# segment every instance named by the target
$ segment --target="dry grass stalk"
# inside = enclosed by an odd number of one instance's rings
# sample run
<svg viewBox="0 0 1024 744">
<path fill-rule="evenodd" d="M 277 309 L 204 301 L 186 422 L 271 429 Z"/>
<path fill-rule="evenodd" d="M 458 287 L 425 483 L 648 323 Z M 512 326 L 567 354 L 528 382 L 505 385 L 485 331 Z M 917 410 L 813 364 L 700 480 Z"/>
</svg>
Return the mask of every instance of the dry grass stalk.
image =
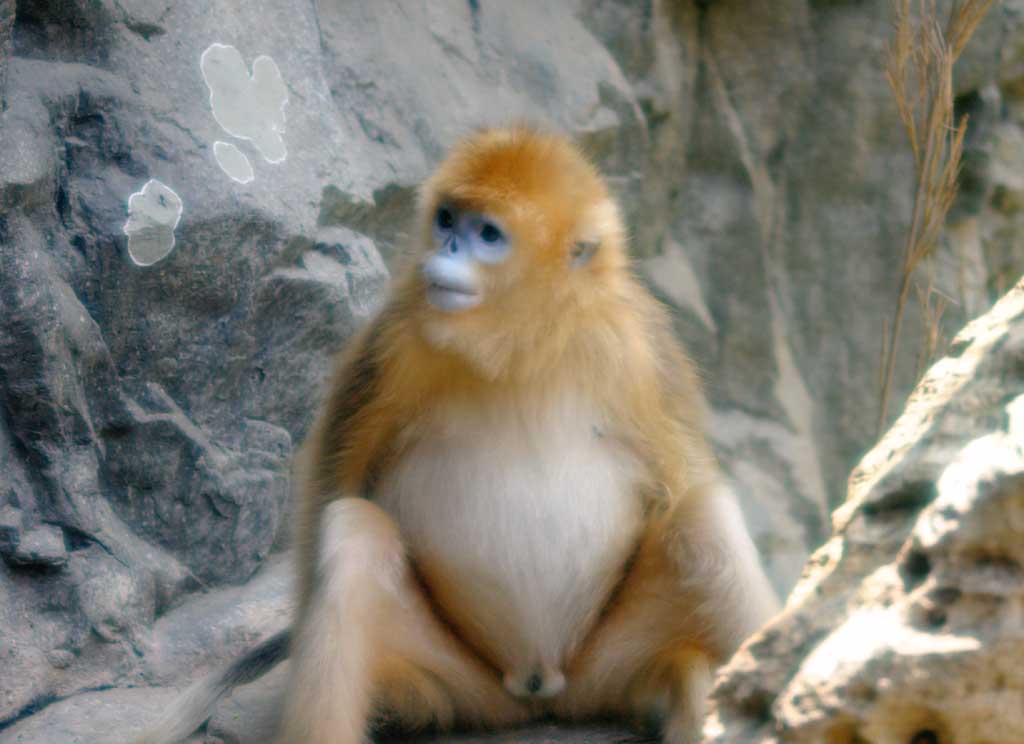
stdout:
<svg viewBox="0 0 1024 744">
<path fill-rule="evenodd" d="M 934 287 L 934 278 L 930 274 L 927 286 L 923 286 L 919 284 L 915 286 L 919 305 L 924 316 L 925 336 L 919 352 L 915 374 L 918 378 L 924 372 L 927 366 L 937 355 L 944 342 L 941 333 L 941 319 L 950 304 L 954 304 L 952 300 Z"/>
<path fill-rule="evenodd" d="M 944 29 L 940 23 L 935 0 L 896 0 L 896 35 L 886 52 L 886 75 L 891 88 L 914 155 L 916 180 L 913 213 L 904 248 L 900 286 L 891 327 L 887 336 L 882 362 L 882 384 L 878 431 L 882 432 L 887 422 L 900 332 L 915 270 L 935 249 L 947 215 L 956 195 L 967 116 L 955 123 L 952 75 L 953 65 L 994 0 L 966 0 L 954 3 Z M 925 305 L 930 335 L 937 344 L 940 313 Z M 926 302 L 932 292 L 925 292 Z"/>
</svg>

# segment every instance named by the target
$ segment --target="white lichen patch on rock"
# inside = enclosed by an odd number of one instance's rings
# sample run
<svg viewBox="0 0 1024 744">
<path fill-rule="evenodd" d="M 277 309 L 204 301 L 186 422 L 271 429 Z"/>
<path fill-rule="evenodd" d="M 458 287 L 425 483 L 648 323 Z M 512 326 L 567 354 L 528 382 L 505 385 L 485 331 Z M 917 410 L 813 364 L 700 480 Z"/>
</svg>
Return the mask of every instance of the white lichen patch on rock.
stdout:
<svg viewBox="0 0 1024 744">
<path fill-rule="evenodd" d="M 210 91 L 210 105 L 215 119 L 228 134 L 241 139 L 250 140 L 268 162 L 277 164 L 286 160 L 287 152 L 283 137 L 285 129 L 285 107 L 288 102 L 288 94 L 281 72 L 272 58 L 263 54 L 254 60 L 251 77 L 240 52 L 234 46 L 216 43 L 208 47 L 201 56 L 200 66 L 203 77 Z"/>
<path fill-rule="evenodd" d="M 177 194 L 163 183 L 155 179 L 151 179 L 137 192 L 130 195 L 128 202 L 128 219 L 122 230 L 128 237 L 128 252 L 132 261 L 140 266 L 149 266 L 165 258 L 173 249 L 176 242 L 175 231 L 183 212 L 183 203 Z"/>
<path fill-rule="evenodd" d="M 214 155 L 218 164 L 225 173 L 235 181 L 241 184 L 247 184 L 253 181 L 254 173 L 251 163 L 244 153 L 231 143 L 220 141 L 216 141 L 213 147 Z"/>
</svg>

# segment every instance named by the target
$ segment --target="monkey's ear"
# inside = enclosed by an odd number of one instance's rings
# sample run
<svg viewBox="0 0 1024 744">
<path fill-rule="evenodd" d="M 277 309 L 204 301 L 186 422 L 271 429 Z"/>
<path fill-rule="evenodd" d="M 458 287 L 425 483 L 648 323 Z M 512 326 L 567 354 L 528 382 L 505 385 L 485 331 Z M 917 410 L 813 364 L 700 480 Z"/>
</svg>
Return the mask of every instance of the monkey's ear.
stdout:
<svg viewBox="0 0 1024 744">
<path fill-rule="evenodd" d="M 600 246 L 600 240 L 579 240 L 574 243 L 570 253 L 570 260 L 571 266 L 576 267 L 586 265 L 596 253 Z"/>
</svg>

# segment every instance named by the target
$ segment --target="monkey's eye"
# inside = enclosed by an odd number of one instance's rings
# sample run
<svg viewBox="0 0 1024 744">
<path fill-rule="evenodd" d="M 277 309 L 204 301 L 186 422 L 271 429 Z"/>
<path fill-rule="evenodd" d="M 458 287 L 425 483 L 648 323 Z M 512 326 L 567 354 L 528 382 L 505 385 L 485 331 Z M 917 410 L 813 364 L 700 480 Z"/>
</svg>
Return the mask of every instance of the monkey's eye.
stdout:
<svg viewBox="0 0 1024 744">
<path fill-rule="evenodd" d="M 485 264 L 496 264 L 502 262 L 509 254 L 511 247 L 509 237 L 495 220 L 486 215 L 478 213 L 466 214 L 467 226 L 471 232 L 470 239 L 474 258 Z"/>
<path fill-rule="evenodd" d="M 503 235 L 499 228 L 490 223 L 484 223 L 480 231 L 481 238 L 487 243 L 495 243 L 503 239 Z"/>
<path fill-rule="evenodd" d="M 454 216 L 448 208 L 444 207 L 440 207 L 437 211 L 436 216 L 436 223 L 439 228 L 443 230 L 451 230 L 454 226 Z"/>
</svg>

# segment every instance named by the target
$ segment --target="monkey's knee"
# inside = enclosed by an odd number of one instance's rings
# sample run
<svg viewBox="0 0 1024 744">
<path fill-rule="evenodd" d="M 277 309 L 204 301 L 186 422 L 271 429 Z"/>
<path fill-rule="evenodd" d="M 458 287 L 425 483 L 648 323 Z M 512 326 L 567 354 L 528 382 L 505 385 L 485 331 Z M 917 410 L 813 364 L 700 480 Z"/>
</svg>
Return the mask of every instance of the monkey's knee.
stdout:
<svg viewBox="0 0 1024 744">
<path fill-rule="evenodd" d="M 330 592 L 332 588 L 341 588 L 355 582 L 362 584 L 370 582 L 387 591 L 397 591 L 406 567 L 405 551 L 397 526 L 388 514 L 378 506 L 367 500 L 359 498 L 345 498 L 330 503 L 324 509 L 321 521 L 321 531 L 317 559 L 318 578 L 324 589 Z"/>
<path fill-rule="evenodd" d="M 695 744 L 700 741 L 703 724 L 707 711 L 708 697 L 712 687 L 713 675 L 713 667 L 705 656 L 694 659 L 684 673 L 682 687 L 675 707 L 666 721 L 663 738 L 666 744 Z"/>
</svg>

